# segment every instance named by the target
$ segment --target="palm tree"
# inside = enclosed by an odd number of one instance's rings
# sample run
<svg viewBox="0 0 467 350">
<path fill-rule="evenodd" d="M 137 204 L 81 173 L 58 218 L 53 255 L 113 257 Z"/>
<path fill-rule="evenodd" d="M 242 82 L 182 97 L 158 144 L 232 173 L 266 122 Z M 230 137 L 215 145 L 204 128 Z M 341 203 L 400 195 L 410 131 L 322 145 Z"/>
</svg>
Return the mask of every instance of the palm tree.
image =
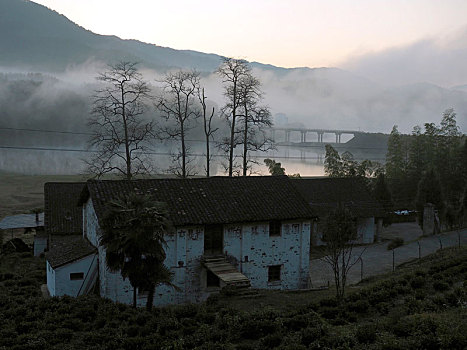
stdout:
<svg viewBox="0 0 467 350">
<path fill-rule="evenodd" d="M 123 278 L 128 278 L 133 289 L 133 306 L 136 307 L 137 289 L 148 291 L 147 309 L 152 308 L 155 289 L 158 284 L 165 284 L 173 286 L 171 282 L 173 273 L 163 264 L 166 257 L 164 249 L 166 245 L 164 235 L 174 229 L 169 219 L 165 203 L 156 201 L 148 194 L 143 195 L 133 192 L 128 195 L 124 195 L 109 203 L 101 226 L 102 232 L 100 243 L 106 248 L 106 263 L 111 271 L 120 271 Z"/>
</svg>

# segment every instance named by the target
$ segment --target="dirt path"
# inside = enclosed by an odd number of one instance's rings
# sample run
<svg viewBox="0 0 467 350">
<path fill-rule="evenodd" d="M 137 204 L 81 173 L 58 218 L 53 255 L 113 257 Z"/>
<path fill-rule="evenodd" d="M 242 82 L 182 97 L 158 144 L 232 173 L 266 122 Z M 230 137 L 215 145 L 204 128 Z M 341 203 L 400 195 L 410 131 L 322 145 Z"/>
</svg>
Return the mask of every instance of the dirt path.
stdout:
<svg viewBox="0 0 467 350">
<path fill-rule="evenodd" d="M 460 238 L 461 245 L 467 245 L 467 229 L 462 229 L 459 234 L 455 231 L 427 237 L 423 237 L 400 247 L 394 250 L 394 261 L 396 266 L 419 257 L 419 252 L 422 257 L 434 253 L 442 246 L 443 248 L 457 246 Z M 392 271 L 393 265 L 393 252 L 387 249 L 388 242 L 384 242 L 364 247 L 355 247 L 353 253 L 354 261 L 363 252 L 362 256 L 363 266 L 363 278 L 386 273 Z M 333 285 L 333 274 L 329 265 L 320 259 L 311 260 L 310 270 L 312 287 L 314 288 L 328 285 L 328 282 Z M 348 285 L 358 283 L 361 279 L 361 271 L 362 265 L 359 260 L 350 270 L 348 276 Z"/>
</svg>

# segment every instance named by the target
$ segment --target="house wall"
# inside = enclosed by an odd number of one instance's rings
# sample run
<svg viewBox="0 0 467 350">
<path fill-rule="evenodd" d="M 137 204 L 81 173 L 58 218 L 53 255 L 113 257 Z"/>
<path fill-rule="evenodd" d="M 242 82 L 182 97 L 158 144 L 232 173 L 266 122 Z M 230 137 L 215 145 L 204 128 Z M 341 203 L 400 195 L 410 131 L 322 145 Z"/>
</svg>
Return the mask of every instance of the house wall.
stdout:
<svg viewBox="0 0 467 350">
<path fill-rule="evenodd" d="M 91 199 L 88 200 L 83 207 L 84 208 L 83 215 L 83 237 L 87 238 L 91 244 L 98 248 L 99 244 L 99 226 L 97 216 L 95 212 L 93 204 Z"/>
<path fill-rule="evenodd" d="M 375 230 L 375 222 L 374 217 L 370 217 L 368 218 L 357 218 L 357 223 L 358 243 L 369 244 L 373 243 L 374 242 Z"/>
<path fill-rule="evenodd" d="M 309 272 L 310 228 L 311 222 L 282 222 L 280 236 L 269 236 L 269 222 L 238 225 L 231 225 L 224 227 L 224 250 L 238 270 L 248 277 L 253 288 L 272 289 L 298 289 L 307 287 Z M 268 282 L 268 266 L 281 265 L 281 281 Z"/>
<path fill-rule="evenodd" d="M 47 286 L 49 293 L 51 296 L 55 296 L 55 288 L 56 284 L 55 279 L 55 270 L 53 269 L 48 261 L 46 261 L 47 282 Z"/>
<path fill-rule="evenodd" d="M 177 304 L 189 302 L 199 302 L 205 300 L 209 294 L 205 292 L 201 286 L 202 277 L 200 260 L 204 250 L 204 231 L 202 227 L 189 227 L 177 229 L 176 234 L 166 235 L 165 239 L 167 243 L 165 265 L 169 267 L 174 274 L 172 282 L 181 289 L 177 292 L 174 288 L 166 286 L 157 286 L 154 298 L 154 305 L 158 305 Z M 100 295 L 115 301 L 128 304 L 132 304 L 133 300 L 133 288 L 128 279 L 124 280 L 119 271 L 115 272 L 110 271 L 105 263 L 105 250 L 102 246 L 98 248 L 99 256 L 99 269 Z M 137 294 L 137 304 L 141 306 L 145 305 L 147 300 L 146 294 Z"/>
<path fill-rule="evenodd" d="M 306 287 L 309 275 L 310 222 L 282 222 L 282 236 L 269 237 L 269 222 L 224 226 L 224 252 L 235 266 L 249 278 L 254 288 L 278 289 L 297 289 Z M 205 288 L 206 270 L 201 266 L 201 261 L 204 251 L 204 226 L 199 226 L 178 228 L 175 233 L 164 236 L 167 243 L 165 264 L 174 272 L 173 283 L 181 289 L 177 290 L 167 286 L 158 286 L 155 292 L 154 305 L 179 304 L 189 302 L 199 302 L 205 300 L 213 290 Z M 123 280 L 119 271 L 115 272 L 110 271 L 105 263 L 105 249 L 98 245 L 98 223 L 91 200 L 85 206 L 86 236 L 90 242 L 98 247 L 100 295 L 115 301 L 129 304 L 133 303 L 133 289 L 128 280 Z M 268 283 L 268 267 L 273 265 L 281 265 L 281 280 L 273 283 Z M 146 304 L 147 295 L 138 293 L 137 304 L 142 305 Z"/>
<path fill-rule="evenodd" d="M 38 256 L 42 253 L 47 249 L 47 244 L 48 238 L 46 237 L 39 237 L 35 236 L 33 246 L 34 246 L 33 251 L 34 249 L 34 256 Z"/>
<path fill-rule="evenodd" d="M 373 216 L 368 218 L 357 218 L 357 239 L 352 243 L 363 244 L 370 244 L 374 242 L 376 228 L 375 225 L 375 220 Z M 312 232 L 312 245 L 317 246 L 323 245 L 327 244 L 322 240 L 323 235 L 322 226 L 325 223 L 322 221 L 319 223 L 315 221 Z"/>
<path fill-rule="evenodd" d="M 59 267 L 52 269 L 47 261 L 47 285 L 51 296 L 61 296 L 66 295 L 73 296 L 77 296 L 80 289 L 84 281 L 95 256 L 95 254 L 92 254 L 81 259 Z M 84 275 L 82 280 L 70 280 L 70 273 L 83 273 Z M 49 275 L 50 277 L 50 284 L 49 281 Z"/>
</svg>

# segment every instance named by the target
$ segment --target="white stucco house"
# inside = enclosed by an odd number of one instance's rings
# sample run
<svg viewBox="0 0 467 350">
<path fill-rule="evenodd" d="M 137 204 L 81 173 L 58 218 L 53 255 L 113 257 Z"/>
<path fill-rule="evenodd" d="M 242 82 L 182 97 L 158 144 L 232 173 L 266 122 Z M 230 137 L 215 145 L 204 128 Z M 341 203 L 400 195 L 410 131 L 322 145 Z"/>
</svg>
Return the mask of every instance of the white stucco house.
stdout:
<svg viewBox="0 0 467 350">
<path fill-rule="evenodd" d="M 76 296 L 88 293 L 96 281 L 96 275 L 92 273 L 97 265 L 96 249 L 82 238 L 82 210 L 77 204 L 85 186 L 84 182 L 73 183 L 67 182 L 49 182 L 44 185 L 44 230 L 42 234 L 37 236 L 37 252 L 46 252 L 47 289 L 51 296 L 61 296 L 65 295 Z M 36 243 L 34 247 L 36 253 Z"/>
<path fill-rule="evenodd" d="M 106 206 L 109 201 L 129 192 L 149 193 L 157 200 L 167 203 L 170 219 L 175 227 L 174 231 L 166 235 L 166 264 L 174 274 L 173 282 L 179 287 L 178 291 L 165 286 L 157 286 L 153 305 L 177 304 L 203 301 L 212 293 L 227 285 L 269 289 L 299 289 L 307 287 L 309 278 L 310 232 L 312 222 L 315 215 L 287 176 L 249 177 L 220 177 L 189 179 L 159 179 L 100 181 L 87 181 L 79 202 L 83 211 L 83 238 L 97 251 L 97 265 L 93 265 L 93 252 L 84 258 L 90 275 L 98 275 L 99 295 L 121 303 L 132 304 L 133 290 L 128 280 L 123 280 L 119 272 L 113 272 L 108 269 L 105 258 L 106 254 L 105 248 L 99 244 L 100 228 L 99 223 L 105 214 Z M 146 304 L 147 294 L 141 291 L 138 295 L 138 305 Z M 69 277 L 64 283 L 70 284 L 71 269 L 62 274 Z M 59 290 L 58 277 L 55 277 L 55 290 Z"/>
<path fill-rule="evenodd" d="M 77 296 L 87 294 L 94 287 L 97 280 L 97 249 L 91 245 L 80 236 L 71 235 L 69 236 L 63 236 L 55 237 L 52 243 L 52 248 L 46 255 L 47 288 L 50 296 Z"/>
<path fill-rule="evenodd" d="M 292 181 L 299 192 L 309 204 L 318 217 L 312 224 L 311 242 L 313 246 L 323 245 L 321 225 L 330 211 L 336 208 L 340 204 L 350 209 L 356 219 L 357 229 L 357 238 L 355 242 L 361 244 L 370 244 L 379 240 L 382 228 L 383 218 L 385 214 L 380 205 L 374 198 L 364 182 L 364 179 L 352 177 L 343 178 L 321 177 L 294 179 Z"/>
</svg>

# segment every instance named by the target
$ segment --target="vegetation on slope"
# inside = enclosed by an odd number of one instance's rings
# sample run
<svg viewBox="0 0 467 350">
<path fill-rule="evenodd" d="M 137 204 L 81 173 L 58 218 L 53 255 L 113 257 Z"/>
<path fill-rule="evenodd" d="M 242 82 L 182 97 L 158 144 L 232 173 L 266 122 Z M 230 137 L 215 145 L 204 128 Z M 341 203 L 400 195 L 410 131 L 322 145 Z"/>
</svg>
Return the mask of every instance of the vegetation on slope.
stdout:
<svg viewBox="0 0 467 350">
<path fill-rule="evenodd" d="M 347 296 L 343 305 L 338 305 L 334 298 L 313 299 L 313 293 L 303 304 L 283 310 L 280 305 L 245 312 L 235 307 L 240 297 L 220 295 L 201 305 L 176 306 L 156 309 L 150 312 L 102 299 L 97 296 L 71 297 L 43 299 L 38 286 L 45 281 L 44 260 L 32 257 L 27 253 L 0 256 L 0 349 L 154 349 L 349 349 L 465 349 L 467 345 L 467 296 L 467 248 L 444 250 L 400 269 L 394 274 L 367 281 Z M 241 299 L 253 305 L 258 304 L 258 299 Z"/>
</svg>

